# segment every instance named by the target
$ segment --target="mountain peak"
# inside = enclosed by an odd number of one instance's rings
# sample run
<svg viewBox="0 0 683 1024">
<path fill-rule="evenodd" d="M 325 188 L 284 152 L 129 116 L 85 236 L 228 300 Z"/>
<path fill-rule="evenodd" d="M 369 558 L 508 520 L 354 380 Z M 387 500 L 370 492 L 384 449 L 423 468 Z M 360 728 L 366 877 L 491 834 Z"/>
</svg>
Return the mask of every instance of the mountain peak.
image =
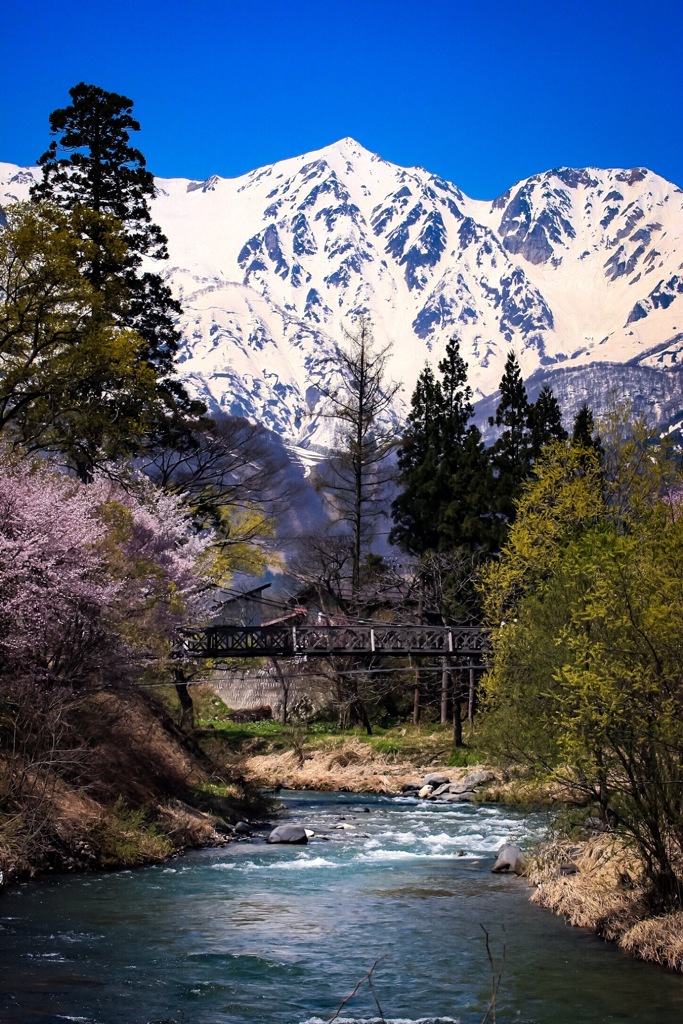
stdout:
<svg viewBox="0 0 683 1024">
<path fill-rule="evenodd" d="M 367 149 L 356 140 L 348 136 L 336 141 L 312 153 L 307 154 L 306 159 L 317 157 L 332 160 L 336 157 L 341 158 L 353 165 L 361 162 L 376 161 L 380 159 L 378 155 Z"/>
<path fill-rule="evenodd" d="M 369 317 L 379 346 L 392 345 L 391 377 L 404 383 L 408 396 L 426 360 L 437 363 L 449 339 L 458 333 L 476 397 L 491 395 L 497 388 L 507 352 L 515 346 L 525 375 L 563 387 L 572 401 L 592 400 L 581 383 L 620 364 L 630 365 L 630 393 L 652 394 L 651 377 L 665 374 L 657 407 L 664 411 L 679 383 L 674 370 L 683 363 L 683 211 L 680 190 L 646 169 L 557 168 L 520 181 L 493 202 L 469 199 L 451 183 L 418 167 L 403 168 L 380 158 L 349 136 L 316 151 L 282 160 L 233 179 L 214 176 L 198 181 L 157 179 L 153 216 L 169 240 L 168 283 L 184 307 L 179 372 L 214 413 L 221 410 L 262 422 L 292 442 L 324 443 L 330 428 L 318 412 L 312 369 L 321 362 L 334 366 L 334 345 L 343 339 L 341 324 L 361 312 Z M 0 205 L 26 197 L 32 176 L 11 165 L 0 165 Z"/>
</svg>

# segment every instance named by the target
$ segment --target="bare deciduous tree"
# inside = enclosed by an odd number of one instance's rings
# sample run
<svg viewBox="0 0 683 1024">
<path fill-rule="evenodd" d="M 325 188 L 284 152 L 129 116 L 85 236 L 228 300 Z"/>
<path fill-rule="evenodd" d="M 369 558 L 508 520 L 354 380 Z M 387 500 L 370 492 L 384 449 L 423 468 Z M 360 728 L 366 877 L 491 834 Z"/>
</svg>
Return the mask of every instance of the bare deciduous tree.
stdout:
<svg viewBox="0 0 683 1024">
<path fill-rule="evenodd" d="M 393 401 L 401 385 L 387 380 L 389 348 L 375 349 L 370 322 L 362 316 L 354 333 L 344 329 L 346 345 L 336 344 L 333 354 L 318 362 L 314 381 L 325 402 L 325 414 L 337 422 L 335 448 L 328 473 L 322 484 L 331 497 L 337 519 L 348 524 L 352 539 L 352 590 L 356 595 L 360 589 L 363 550 L 378 518 L 386 514 L 384 499 L 385 489 L 393 474 L 387 463 L 387 457 L 396 445 L 396 429 L 391 415 Z"/>
</svg>

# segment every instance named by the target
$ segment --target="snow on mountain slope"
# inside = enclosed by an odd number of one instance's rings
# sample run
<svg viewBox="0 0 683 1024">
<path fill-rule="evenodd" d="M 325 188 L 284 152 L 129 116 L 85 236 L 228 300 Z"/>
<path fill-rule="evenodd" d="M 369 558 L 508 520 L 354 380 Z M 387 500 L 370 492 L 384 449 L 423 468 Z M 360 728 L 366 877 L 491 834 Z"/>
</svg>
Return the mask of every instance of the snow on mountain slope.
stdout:
<svg viewBox="0 0 683 1024">
<path fill-rule="evenodd" d="M 475 394 L 484 399 L 497 388 L 507 351 L 514 346 L 526 377 L 570 382 L 571 402 L 614 374 L 614 365 L 630 363 L 629 380 L 646 371 L 669 372 L 683 361 L 683 192 L 647 170 L 558 169 L 521 181 L 492 203 L 469 199 L 456 186 L 420 168 L 400 169 L 347 138 L 322 150 L 265 167 L 237 179 L 159 179 L 153 215 L 169 238 L 170 261 L 162 270 L 185 309 L 179 372 L 209 406 L 259 419 L 297 445 L 323 444 L 329 437 L 329 424 L 317 415 L 318 395 L 312 380 L 316 361 L 327 354 L 360 312 L 370 316 L 378 345 L 392 344 L 391 374 L 405 385 L 403 401 L 408 402 L 416 377 L 427 359 L 436 364 L 453 332 L 459 334 Z M 34 171 L 0 163 L 0 203 L 25 197 Z"/>
</svg>

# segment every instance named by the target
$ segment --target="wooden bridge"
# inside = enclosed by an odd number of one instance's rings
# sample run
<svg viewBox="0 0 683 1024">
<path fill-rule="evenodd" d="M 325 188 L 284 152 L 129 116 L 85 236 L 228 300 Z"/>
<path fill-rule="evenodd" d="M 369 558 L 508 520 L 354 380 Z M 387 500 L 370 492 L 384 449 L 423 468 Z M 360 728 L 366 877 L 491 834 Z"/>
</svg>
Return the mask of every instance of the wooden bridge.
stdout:
<svg viewBox="0 0 683 1024">
<path fill-rule="evenodd" d="M 178 658 L 201 659 L 321 657 L 352 655 L 399 657 L 410 655 L 449 657 L 453 667 L 482 665 L 488 645 L 487 633 L 479 627 L 383 624 L 375 623 L 370 625 L 329 626 L 325 625 L 270 625 L 247 627 L 220 625 L 181 631 L 175 653 Z"/>
</svg>

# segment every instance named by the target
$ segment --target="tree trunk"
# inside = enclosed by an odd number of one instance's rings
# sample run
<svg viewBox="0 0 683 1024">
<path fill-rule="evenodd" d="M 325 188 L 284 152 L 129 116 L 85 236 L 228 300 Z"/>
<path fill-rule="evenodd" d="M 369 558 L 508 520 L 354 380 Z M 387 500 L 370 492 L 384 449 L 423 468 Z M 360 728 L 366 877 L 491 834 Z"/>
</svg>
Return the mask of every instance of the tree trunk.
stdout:
<svg viewBox="0 0 683 1024">
<path fill-rule="evenodd" d="M 358 362 L 358 413 L 355 425 L 355 450 L 353 454 L 354 472 L 354 497 L 353 528 L 354 542 L 352 576 L 352 588 L 355 604 L 357 604 L 360 589 L 361 565 L 361 542 L 363 523 L 364 482 L 365 460 L 363 456 L 366 423 L 367 386 L 365 329 L 361 327 L 361 341 Z"/>
<path fill-rule="evenodd" d="M 453 701 L 453 743 L 456 748 L 461 748 L 463 744 L 462 723 L 461 704 L 459 697 L 454 696 Z"/>
<path fill-rule="evenodd" d="M 441 698 L 440 717 L 440 724 L 445 725 L 448 721 L 448 694 L 450 679 L 450 667 L 448 658 L 444 657 L 442 660 Z"/>
<path fill-rule="evenodd" d="M 286 726 L 288 719 L 288 702 L 290 685 L 289 680 L 283 673 L 279 663 L 275 657 L 270 659 L 280 684 L 281 693 L 280 723 Z"/>
<path fill-rule="evenodd" d="M 471 730 L 474 725 L 475 701 L 475 670 L 470 662 L 469 675 L 468 711 L 468 722 Z"/>
<path fill-rule="evenodd" d="M 420 707 L 421 697 L 419 681 L 419 669 L 415 665 L 414 672 L 413 708 L 413 725 L 417 726 L 420 721 L 421 708 Z"/>
<path fill-rule="evenodd" d="M 180 728 L 184 731 L 190 731 L 194 729 L 194 707 L 192 698 L 189 692 L 186 677 L 184 672 L 181 668 L 176 668 L 175 673 L 175 686 L 181 707 Z"/>
<path fill-rule="evenodd" d="M 372 728 L 367 711 L 363 702 L 359 697 L 355 697 L 350 708 L 353 719 L 363 725 L 368 735 L 372 735 Z"/>
<path fill-rule="evenodd" d="M 463 746 L 462 718 L 462 681 L 459 671 L 453 687 L 452 702 L 453 742 L 455 747 L 459 748 Z"/>
</svg>

